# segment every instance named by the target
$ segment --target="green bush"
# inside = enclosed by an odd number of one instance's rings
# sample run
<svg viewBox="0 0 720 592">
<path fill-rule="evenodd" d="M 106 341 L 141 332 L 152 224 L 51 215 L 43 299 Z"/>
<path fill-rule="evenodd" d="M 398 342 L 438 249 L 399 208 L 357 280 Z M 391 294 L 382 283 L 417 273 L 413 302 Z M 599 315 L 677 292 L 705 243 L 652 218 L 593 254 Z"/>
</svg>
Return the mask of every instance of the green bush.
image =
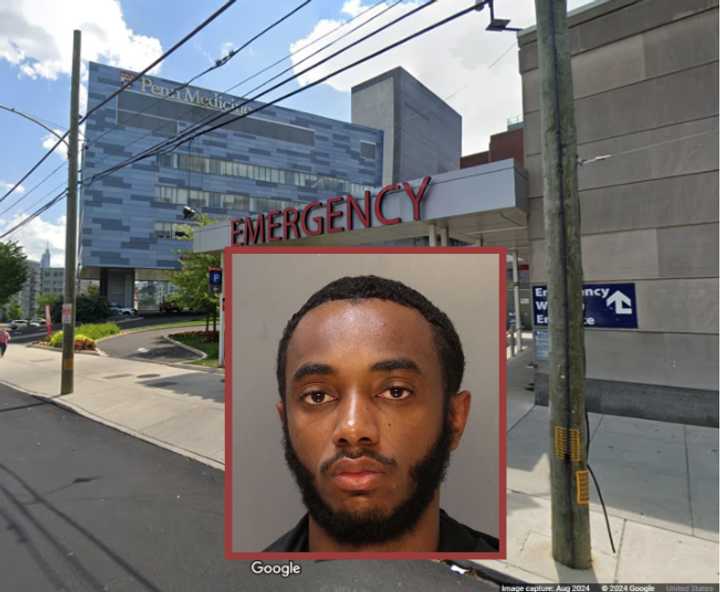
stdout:
<svg viewBox="0 0 720 592">
<path fill-rule="evenodd" d="M 57 348 L 62 347 L 63 335 L 63 331 L 55 331 L 52 335 L 48 343 L 51 347 L 55 347 Z"/>
<path fill-rule="evenodd" d="M 78 295 L 76 301 L 76 323 L 92 323 L 105 320 L 111 316 L 111 311 L 110 306 L 106 298 L 96 293 Z M 60 300 L 53 305 L 51 315 L 54 322 L 59 322 L 62 314 L 62 301 Z"/>
<path fill-rule="evenodd" d="M 80 334 L 75 336 L 75 342 L 74 346 L 75 350 L 95 350 L 96 346 L 94 340 L 84 335 Z"/>
<path fill-rule="evenodd" d="M 114 323 L 102 323 L 100 324 L 87 324 L 76 326 L 75 349 L 95 349 L 95 341 L 101 338 L 116 334 L 120 332 L 120 328 Z M 51 347 L 62 348 L 63 336 L 63 331 L 55 331 L 48 342 Z M 90 347 L 87 347 L 87 341 L 92 342 Z M 81 337 L 82 339 L 81 346 L 79 346 L 79 341 Z"/>
<path fill-rule="evenodd" d="M 114 323 L 101 323 L 97 324 L 87 324 L 79 325 L 76 329 L 76 334 L 82 334 L 94 340 L 96 340 L 119 333 L 120 329 L 118 325 Z"/>
</svg>

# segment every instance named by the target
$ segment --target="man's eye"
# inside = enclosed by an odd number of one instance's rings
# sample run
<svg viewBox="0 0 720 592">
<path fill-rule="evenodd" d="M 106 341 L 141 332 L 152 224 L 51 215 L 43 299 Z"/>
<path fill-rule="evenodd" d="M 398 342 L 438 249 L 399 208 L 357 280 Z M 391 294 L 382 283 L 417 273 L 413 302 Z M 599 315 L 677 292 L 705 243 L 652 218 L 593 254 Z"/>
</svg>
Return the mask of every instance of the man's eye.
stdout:
<svg viewBox="0 0 720 592">
<path fill-rule="evenodd" d="M 402 400 L 407 398 L 412 395 L 412 391 L 404 387 L 389 387 L 379 395 L 382 398 L 393 400 Z"/>
<path fill-rule="evenodd" d="M 325 404 L 335 399 L 331 396 L 324 392 L 318 391 L 314 391 L 306 394 L 302 396 L 302 400 L 307 404 L 315 406 Z"/>
</svg>

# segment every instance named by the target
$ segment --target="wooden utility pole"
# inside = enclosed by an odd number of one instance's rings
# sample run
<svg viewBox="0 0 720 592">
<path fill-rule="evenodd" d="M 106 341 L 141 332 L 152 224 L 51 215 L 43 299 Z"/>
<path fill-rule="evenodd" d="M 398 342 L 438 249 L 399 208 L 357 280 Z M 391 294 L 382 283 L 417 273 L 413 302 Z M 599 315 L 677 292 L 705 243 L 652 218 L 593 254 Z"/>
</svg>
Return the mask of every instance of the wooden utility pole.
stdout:
<svg viewBox="0 0 720 592">
<path fill-rule="evenodd" d="M 544 184 L 544 218 L 550 347 L 549 364 L 549 396 L 550 402 L 552 539 L 553 559 L 576 569 L 585 569 L 591 566 L 591 551 L 587 470 L 584 385 L 585 365 L 582 288 L 583 284 L 580 231 L 580 211 L 577 174 L 577 147 L 572 77 L 568 35 L 566 0 L 536 0 L 537 45 L 540 80 L 541 129 Z"/>
<path fill-rule="evenodd" d="M 66 237 L 63 310 L 62 311 L 63 343 L 61 379 L 61 394 L 73 393 L 74 385 L 74 351 L 75 329 L 77 226 L 77 190 L 79 107 L 81 40 L 81 31 L 73 30 L 73 53 L 71 87 L 70 122 L 68 152 L 68 188 L 66 210 Z"/>
</svg>

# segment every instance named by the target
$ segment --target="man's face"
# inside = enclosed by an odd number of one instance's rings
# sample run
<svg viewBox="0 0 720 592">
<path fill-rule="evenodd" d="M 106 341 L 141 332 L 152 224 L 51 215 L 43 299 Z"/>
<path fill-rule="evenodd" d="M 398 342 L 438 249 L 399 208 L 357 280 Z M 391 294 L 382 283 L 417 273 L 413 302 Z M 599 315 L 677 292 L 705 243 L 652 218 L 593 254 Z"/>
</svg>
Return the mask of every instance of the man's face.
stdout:
<svg viewBox="0 0 720 592">
<path fill-rule="evenodd" d="M 338 540 L 355 543 L 379 541 L 408 532 L 432 499 L 443 477 L 451 449 L 456 446 L 463 427 L 451 422 L 445 406 L 441 365 L 430 324 L 416 310 L 388 301 L 370 299 L 331 301 L 309 311 L 298 325 L 288 345 L 286 372 L 287 387 L 284 407 L 280 403 L 279 410 L 285 416 L 286 458 L 302 490 L 305 502 L 313 518 Z"/>
</svg>

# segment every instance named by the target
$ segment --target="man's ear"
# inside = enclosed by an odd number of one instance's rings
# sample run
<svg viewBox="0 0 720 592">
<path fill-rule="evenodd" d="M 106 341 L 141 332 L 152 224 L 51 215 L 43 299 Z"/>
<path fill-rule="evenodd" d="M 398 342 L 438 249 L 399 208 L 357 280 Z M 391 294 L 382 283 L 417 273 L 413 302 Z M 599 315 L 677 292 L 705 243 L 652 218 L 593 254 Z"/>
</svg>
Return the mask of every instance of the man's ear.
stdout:
<svg viewBox="0 0 720 592">
<path fill-rule="evenodd" d="M 470 409 L 471 399 L 471 393 L 468 391 L 461 391 L 451 397 L 449 403 L 450 407 L 449 412 L 449 418 L 452 434 L 450 449 L 455 450 L 459 445 L 464 432 Z"/>
<path fill-rule="evenodd" d="M 286 418 L 285 406 L 283 401 L 280 401 L 276 403 L 276 410 L 280 419 L 283 423 L 285 422 Z"/>
</svg>

